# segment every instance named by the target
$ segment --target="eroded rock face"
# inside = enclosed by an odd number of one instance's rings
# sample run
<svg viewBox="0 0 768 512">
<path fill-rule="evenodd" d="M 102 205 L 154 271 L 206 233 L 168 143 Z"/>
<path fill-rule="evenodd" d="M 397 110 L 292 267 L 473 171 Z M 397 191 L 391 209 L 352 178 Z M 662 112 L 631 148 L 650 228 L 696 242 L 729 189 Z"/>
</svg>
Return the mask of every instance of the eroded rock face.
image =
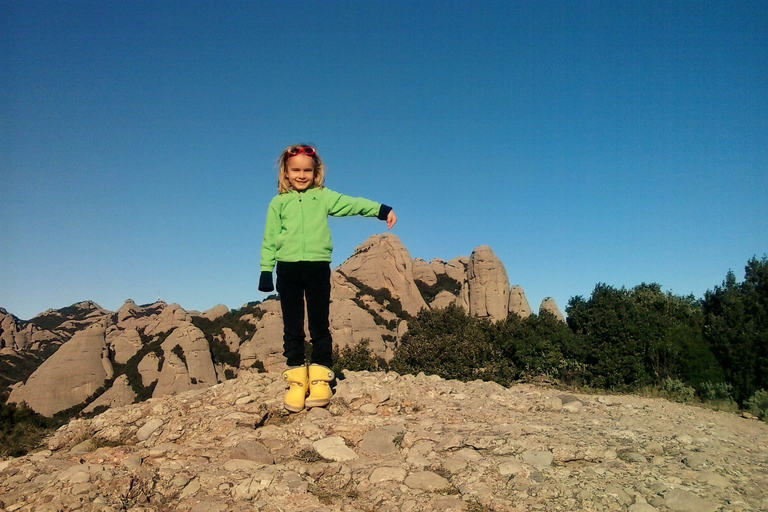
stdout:
<svg viewBox="0 0 768 512">
<path fill-rule="evenodd" d="M 510 288 L 509 297 L 509 307 L 508 309 L 510 313 L 514 313 L 522 318 L 526 318 L 531 315 L 532 311 L 524 292 L 522 288 L 518 285 L 514 285 Z"/>
<path fill-rule="evenodd" d="M 467 269 L 467 295 L 470 315 L 495 321 L 503 320 L 507 317 L 509 301 L 509 281 L 504 266 L 489 246 L 481 246 L 472 251 Z"/>
<path fill-rule="evenodd" d="M 97 391 L 112 375 L 113 370 L 109 359 L 105 337 L 105 326 L 99 322 L 77 333 L 54 354 L 40 365 L 23 386 L 14 389 L 7 400 L 16 403 L 25 402 L 33 409 L 43 415 L 49 416 L 83 402 Z"/>
<path fill-rule="evenodd" d="M 547 296 L 542 302 L 539 308 L 539 314 L 545 311 L 550 313 L 554 315 L 559 321 L 565 322 L 565 317 L 561 312 L 553 298 Z"/>
<path fill-rule="evenodd" d="M 42 329 L 31 323 L 21 321 L 13 315 L 8 313 L 5 309 L 0 308 L 0 355 L 10 355 L 29 350 L 38 350 L 40 347 L 40 343 L 53 342 L 61 343 L 61 337 L 52 332 Z"/>
<path fill-rule="evenodd" d="M 419 258 L 413 259 L 413 275 L 415 280 L 420 281 L 430 286 L 437 283 L 437 276 L 434 270 L 427 262 Z"/>
<path fill-rule="evenodd" d="M 355 253 L 338 268 L 339 272 L 353 283 L 359 281 L 374 289 L 385 288 L 391 292 L 393 297 L 400 300 L 403 310 L 413 316 L 417 315 L 419 311 L 427 307 L 414 281 L 413 268 L 413 261 L 405 248 L 396 236 L 390 234 L 372 235 L 356 249 Z"/>
<path fill-rule="evenodd" d="M 175 394 L 192 389 L 211 386 L 217 383 L 216 373 L 210 355 L 210 347 L 202 332 L 192 324 L 186 324 L 175 328 L 161 345 L 165 357 L 165 361 L 160 372 L 157 385 L 153 393 L 153 397 Z"/>
<path fill-rule="evenodd" d="M 72 421 L 46 440 L 46 450 L 0 462 L 0 494 L 5 510 L 144 510 L 305 512 L 374 510 L 423 512 L 483 510 L 523 512 L 538 510 L 659 512 L 664 511 L 763 511 L 767 500 L 764 447 L 768 441 L 768 430 L 765 423 L 698 407 L 638 396 L 566 394 L 550 387 L 522 384 L 505 387 L 490 382 L 445 380 L 437 377 L 345 371 L 327 408 L 316 408 L 285 416 L 281 411 L 285 385 L 278 375 L 243 371 L 238 378 L 213 387 L 112 409 L 92 419 Z"/>
</svg>

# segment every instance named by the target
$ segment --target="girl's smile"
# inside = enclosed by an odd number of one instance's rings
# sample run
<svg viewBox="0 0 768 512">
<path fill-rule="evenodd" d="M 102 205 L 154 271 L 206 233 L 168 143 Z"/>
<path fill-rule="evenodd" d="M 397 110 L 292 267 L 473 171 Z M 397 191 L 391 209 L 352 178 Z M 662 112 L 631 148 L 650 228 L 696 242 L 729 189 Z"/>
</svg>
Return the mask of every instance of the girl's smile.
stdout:
<svg viewBox="0 0 768 512">
<path fill-rule="evenodd" d="M 287 178 L 292 188 L 298 192 L 302 192 L 308 189 L 313 184 L 315 176 L 314 161 L 312 157 L 305 154 L 298 154 L 287 159 L 286 164 Z"/>
</svg>

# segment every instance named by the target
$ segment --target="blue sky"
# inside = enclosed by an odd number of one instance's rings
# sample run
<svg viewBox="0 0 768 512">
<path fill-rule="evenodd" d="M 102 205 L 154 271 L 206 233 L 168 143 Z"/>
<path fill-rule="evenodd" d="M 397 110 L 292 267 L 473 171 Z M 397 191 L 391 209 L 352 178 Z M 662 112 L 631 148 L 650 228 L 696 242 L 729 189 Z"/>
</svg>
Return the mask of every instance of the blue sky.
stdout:
<svg viewBox="0 0 768 512">
<path fill-rule="evenodd" d="M 521 285 L 534 309 L 548 295 L 564 310 L 571 296 L 589 295 L 599 281 L 618 287 L 656 281 L 666 291 L 699 297 L 722 282 L 729 268 L 741 279 L 746 261 L 768 251 L 768 2 L 714 1 L 387 1 L 246 2 L 242 1 L 80 1 L 0 0 L 0 306 L 23 319 L 86 299 L 116 311 L 128 297 L 141 304 L 161 299 L 200 311 L 221 303 L 233 308 L 265 296 L 256 290 L 261 239 L 267 204 L 276 191 L 275 161 L 283 147 L 299 141 L 315 143 L 328 168 L 326 183 L 331 189 L 393 205 L 400 220 L 394 229 L 413 257 L 450 259 L 488 244 L 504 263 L 511 283 Z M 372 219 L 331 219 L 336 266 L 370 235 L 386 231 L 384 224 Z"/>
</svg>

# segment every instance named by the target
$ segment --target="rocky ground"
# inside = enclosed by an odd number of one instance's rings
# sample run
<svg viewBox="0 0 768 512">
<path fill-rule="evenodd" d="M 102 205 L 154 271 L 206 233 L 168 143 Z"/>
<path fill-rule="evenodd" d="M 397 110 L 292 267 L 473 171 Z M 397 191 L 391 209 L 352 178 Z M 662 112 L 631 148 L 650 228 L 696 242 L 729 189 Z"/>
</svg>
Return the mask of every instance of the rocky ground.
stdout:
<svg viewBox="0 0 768 512">
<path fill-rule="evenodd" d="M 282 383 L 276 374 L 243 373 L 239 378 L 218 385 L 108 411 L 94 419 L 72 421 L 48 440 L 47 448 L 24 457 L 0 462 L 0 508 L 7 511 L 303 511 L 573 511 L 768 511 L 768 424 L 730 414 L 648 398 L 570 394 L 546 387 L 519 384 L 508 389 L 492 383 L 447 381 L 436 377 L 349 372 L 340 380 L 330 407 L 289 415 L 281 412 Z"/>
</svg>

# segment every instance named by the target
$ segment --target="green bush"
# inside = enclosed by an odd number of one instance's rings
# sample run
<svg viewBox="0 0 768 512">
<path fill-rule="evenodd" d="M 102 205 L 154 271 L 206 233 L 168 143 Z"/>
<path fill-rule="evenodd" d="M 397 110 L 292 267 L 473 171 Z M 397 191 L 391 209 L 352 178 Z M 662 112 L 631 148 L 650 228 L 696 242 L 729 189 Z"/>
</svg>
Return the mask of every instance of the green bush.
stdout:
<svg viewBox="0 0 768 512">
<path fill-rule="evenodd" d="M 50 434 L 63 423 L 57 422 L 50 418 L 46 418 L 28 407 L 26 403 L 17 404 L 13 403 L 0 404 L 0 458 L 13 457 L 18 457 L 26 454 L 31 450 L 39 446 L 44 437 Z"/>
<path fill-rule="evenodd" d="M 437 280 L 435 284 L 429 285 L 416 279 L 415 283 L 423 298 L 426 303 L 431 303 L 441 291 L 447 291 L 457 296 L 463 285 L 458 281 L 445 274 L 436 274 Z"/>
<path fill-rule="evenodd" d="M 752 414 L 764 421 L 768 421 L 768 391 L 761 389 L 754 392 L 753 395 L 744 402 L 745 408 Z"/>
<path fill-rule="evenodd" d="M 333 369 L 335 373 L 339 373 L 344 369 L 352 371 L 385 371 L 389 367 L 383 358 L 375 356 L 369 348 L 370 340 L 365 339 L 353 347 L 346 346 L 340 350 L 335 345 L 333 351 Z"/>
<path fill-rule="evenodd" d="M 695 390 L 678 379 L 666 378 L 663 382 L 662 388 L 663 396 L 673 401 L 683 403 L 688 403 L 693 401 L 695 396 Z"/>
<path fill-rule="evenodd" d="M 712 403 L 734 403 L 733 394 L 733 387 L 731 384 L 724 382 L 703 382 L 698 393 L 702 401 Z"/>
<path fill-rule="evenodd" d="M 504 384 L 510 383 L 517 373 L 508 359 L 504 357 L 500 347 L 494 344 L 489 321 L 470 317 L 463 309 L 454 304 L 444 309 L 428 311 L 424 309 L 409 325 L 409 330 L 401 339 L 390 362 L 390 369 L 399 373 L 420 373 L 435 374 L 447 379 L 456 379 L 466 381 L 478 379 L 495 381 Z"/>
</svg>

